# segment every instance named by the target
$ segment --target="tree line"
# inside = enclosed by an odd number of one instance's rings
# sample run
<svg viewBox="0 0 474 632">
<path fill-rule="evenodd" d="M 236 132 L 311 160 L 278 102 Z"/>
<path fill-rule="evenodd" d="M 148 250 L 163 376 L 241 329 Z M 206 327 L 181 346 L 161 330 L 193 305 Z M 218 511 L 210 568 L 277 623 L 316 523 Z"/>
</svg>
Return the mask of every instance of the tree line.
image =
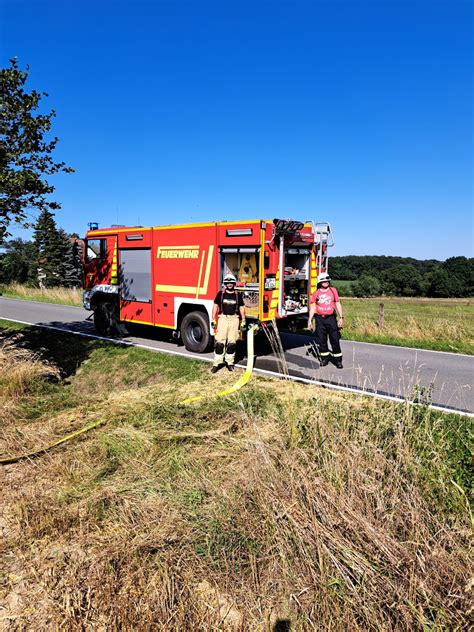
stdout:
<svg viewBox="0 0 474 632">
<path fill-rule="evenodd" d="M 32 240 L 14 239 L 5 241 L 0 252 L 0 284 L 20 283 L 34 287 L 80 287 L 82 283 L 82 253 L 83 243 L 75 233 L 69 234 L 61 228 L 57 227 L 53 214 L 49 210 L 44 209 L 33 226 L 34 231 Z"/>
<path fill-rule="evenodd" d="M 467 258 L 463 256 L 452 257 L 444 261 L 434 260 L 418 260 L 413 258 L 388 256 L 351 256 L 331 257 L 329 264 L 331 277 L 336 280 L 350 281 L 339 286 L 342 293 L 359 297 L 384 295 L 441 297 L 463 297 L 474 296 L 474 258 Z"/>
</svg>

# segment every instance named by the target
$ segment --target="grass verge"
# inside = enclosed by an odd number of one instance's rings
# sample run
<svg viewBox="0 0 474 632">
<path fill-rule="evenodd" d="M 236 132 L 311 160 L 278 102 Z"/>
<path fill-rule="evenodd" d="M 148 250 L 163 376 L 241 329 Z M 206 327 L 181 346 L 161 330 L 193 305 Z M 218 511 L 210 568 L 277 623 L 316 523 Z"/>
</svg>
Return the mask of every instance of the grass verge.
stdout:
<svg viewBox="0 0 474 632">
<path fill-rule="evenodd" d="M 82 289 L 78 288 L 65 288 L 61 287 L 41 289 L 42 288 L 33 288 L 19 284 L 0 285 L 0 295 L 9 298 L 14 298 L 28 300 L 33 300 L 42 302 L 78 306 L 82 306 Z"/>
<path fill-rule="evenodd" d="M 471 524 L 467 501 L 472 482 L 467 418 L 352 396 L 255 377 L 241 393 L 185 407 L 178 402 L 189 395 L 216 391 L 236 379 L 230 374 L 211 376 L 202 363 L 29 328 L 3 330 L 0 367 L 1 452 L 8 455 L 42 445 L 101 416 L 107 418 L 105 426 L 36 460 L 5 467 L 1 514 L 3 535 L 0 592 L 2 622 L 12 629 L 40 629 L 46 620 L 52 628 L 240 630 L 322 629 L 381 630 L 464 629 L 468 623 L 470 567 L 468 548 Z"/>
</svg>

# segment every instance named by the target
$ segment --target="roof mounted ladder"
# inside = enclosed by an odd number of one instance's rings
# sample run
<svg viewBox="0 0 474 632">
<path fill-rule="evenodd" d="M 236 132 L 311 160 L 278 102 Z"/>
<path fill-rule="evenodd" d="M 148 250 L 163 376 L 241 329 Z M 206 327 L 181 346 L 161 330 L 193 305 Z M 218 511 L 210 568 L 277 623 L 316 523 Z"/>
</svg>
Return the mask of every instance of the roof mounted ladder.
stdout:
<svg viewBox="0 0 474 632">
<path fill-rule="evenodd" d="M 318 274 L 328 269 L 328 248 L 334 246 L 335 242 L 332 231 L 331 226 L 328 222 L 311 222 L 314 234 L 314 238 L 316 251 L 316 265 Z"/>
</svg>

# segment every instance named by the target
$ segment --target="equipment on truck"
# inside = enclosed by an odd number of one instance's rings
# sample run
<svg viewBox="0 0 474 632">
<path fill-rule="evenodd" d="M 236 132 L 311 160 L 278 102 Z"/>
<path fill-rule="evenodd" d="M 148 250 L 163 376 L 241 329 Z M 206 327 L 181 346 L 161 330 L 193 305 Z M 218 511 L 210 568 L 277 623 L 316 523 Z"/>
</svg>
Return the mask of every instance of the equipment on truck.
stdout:
<svg viewBox="0 0 474 632">
<path fill-rule="evenodd" d="M 83 303 L 85 308 L 92 311 L 96 328 L 101 335 L 114 336 L 124 333 L 126 326 L 143 325 L 167 328 L 191 351 L 202 352 L 211 347 L 213 334 L 211 327 L 213 300 L 224 281 L 230 274 L 238 292 L 242 293 L 247 319 L 251 323 L 266 322 L 285 319 L 289 324 L 307 315 L 309 298 L 316 289 L 318 275 L 328 270 L 328 248 L 334 244 L 330 224 L 297 221 L 288 219 L 262 220 L 255 220 L 146 227 L 113 227 L 88 230 L 85 240 L 83 276 Z"/>
</svg>

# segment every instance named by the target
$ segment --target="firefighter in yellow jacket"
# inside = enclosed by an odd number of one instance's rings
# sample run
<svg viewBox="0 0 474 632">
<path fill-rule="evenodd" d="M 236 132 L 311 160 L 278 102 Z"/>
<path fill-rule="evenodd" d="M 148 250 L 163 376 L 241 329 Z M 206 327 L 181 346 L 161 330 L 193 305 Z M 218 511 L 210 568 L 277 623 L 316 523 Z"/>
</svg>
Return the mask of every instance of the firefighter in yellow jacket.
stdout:
<svg viewBox="0 0 474 632">
<path fill-rule="evenodd" d="M 225 362 L 229 371 L 234 371 L 236 343 L 239 336 L 239 320 L 240 322 L 240 329 L 244 330 L 246 325 L 245 314 L 245 310 L 242 293 L 236 290 L 236 280 L 235 276 L 231 274 L 227 274 L 224 279 L 224 289 L 218 292 L 214 301 L 211 326 L 215 331 L 215 354 L 211 373 L 216 373 Z"/>
</svg>

